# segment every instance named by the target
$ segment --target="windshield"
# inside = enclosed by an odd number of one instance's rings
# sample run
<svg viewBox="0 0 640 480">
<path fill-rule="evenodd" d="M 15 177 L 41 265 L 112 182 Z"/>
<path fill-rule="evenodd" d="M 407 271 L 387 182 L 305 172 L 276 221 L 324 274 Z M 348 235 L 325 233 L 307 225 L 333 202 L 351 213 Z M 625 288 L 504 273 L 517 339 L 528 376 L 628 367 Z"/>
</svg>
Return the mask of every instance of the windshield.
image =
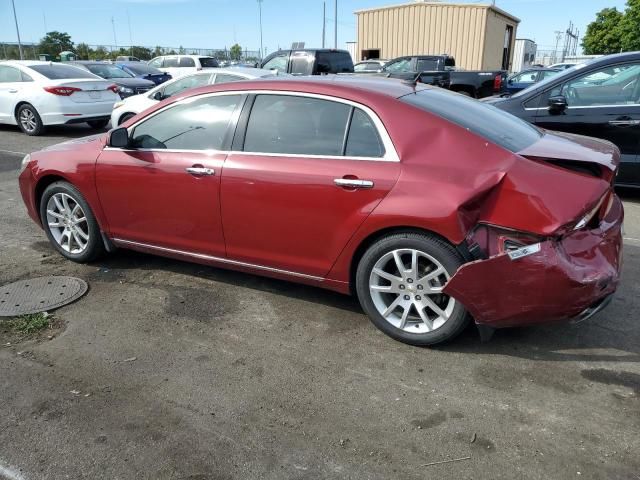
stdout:
<svg viewBox="0 0 640 480">
<path fill-rule="evenodd" d="M 163 74 L 163 72 L 153 67 L 143 64 L 136 64 L 134 65 L 128 64 L 124 66 L 137 75 L 141 75 L 150 74 L 154 75 Z"/>
<path fill-rule="evenodd" d="M 90 64 L 86 65 L 90 72 L 101 77 L 106 79 L 127 78 L 132 78 L 132 75 L 113 65 L 109 64 Z"/>
<path fill-rule="evenodd" d="M 205 68 L 218 67 L 219 65 L 216 59 L 212 57 L 200 57 L 199 59 L 202 67 Z"/>
<path fill-rule="evenodd" d="M 479 102 L 473 99 L 437 88 L 428 88 L 399 98 L 400 100 L 423 110 L 439 116 L 462 127 L 471 132 L 482 137 L 495 144 L 515 153 L 520 151 L 535 143 L 541 138 L 542 134 L 538 129 L 527 122 L 485 103 Z"/>
</svg>

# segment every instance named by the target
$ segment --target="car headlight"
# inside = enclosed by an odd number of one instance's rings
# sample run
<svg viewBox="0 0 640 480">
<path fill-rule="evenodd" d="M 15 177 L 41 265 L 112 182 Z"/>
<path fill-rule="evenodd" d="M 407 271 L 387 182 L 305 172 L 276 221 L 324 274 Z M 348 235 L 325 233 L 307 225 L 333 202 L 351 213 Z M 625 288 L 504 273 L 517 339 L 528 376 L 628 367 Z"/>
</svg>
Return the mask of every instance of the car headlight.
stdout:
<svg viewBox="0 0 640 480">
<path fill-rule="evenodd" d="M 124 105 L 126 103 L 123 101 L 119 101 L 115 103 L 114 102 L 113 109 L 114 109 L 118 108 Z"/>
<path fill-rule="evenodd" d="M 133 89 L 128 87 L 120 86 L 119 88 L 118 86 L 118 91 L 121 93 L 131 94 L 135 92 L 134 91 Z"/>
<path fill-rule="evenodd" d="M 22 173 L 24 171 L 31 160 L 30 154 L 26 154 L 21 163 L 20 173 Z"/>
</svg>

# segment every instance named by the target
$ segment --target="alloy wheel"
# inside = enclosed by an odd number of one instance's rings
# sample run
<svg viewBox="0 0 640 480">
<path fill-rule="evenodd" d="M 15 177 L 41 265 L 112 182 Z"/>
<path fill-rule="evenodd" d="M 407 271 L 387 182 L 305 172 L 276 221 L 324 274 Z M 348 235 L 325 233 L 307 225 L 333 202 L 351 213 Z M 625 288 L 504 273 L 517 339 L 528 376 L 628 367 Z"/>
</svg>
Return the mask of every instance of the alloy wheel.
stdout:
<svg viewBox="0 0 640 480">
<path fill-rule="evenodd" d="M 85 251 L 89 243 L 89 227 L 85 213 L 80 205 L 74 198 L 67 194 L 59 192 L 52 195 L 49 199 L 47 203 L 46 213 L 47 225 L 54 239 L 64 251 L 74 254 L 80 254 Z"/>
<path fill-rule="evenodd" d="M 25 108 L 20 111 L 20 123 L 24 130 L 28 132 L 32 132 L 36 129 L 37 125 L 37 121 L 34 112 L 27 108 Z"/>
<path fill-rule="evenodd" d="M 450 277 L 448 273 L 441 263 L 433 257 L 417 249 L 396 249 L 385 254 L 375 264 L 369 277 L 369 291 L 375 307 L 382 317 L 395 327 L 406 332 L 419 334 L 431 332 L 441 327 L 450 319 L 457 301 L 441 291 Z"/>
</svg>

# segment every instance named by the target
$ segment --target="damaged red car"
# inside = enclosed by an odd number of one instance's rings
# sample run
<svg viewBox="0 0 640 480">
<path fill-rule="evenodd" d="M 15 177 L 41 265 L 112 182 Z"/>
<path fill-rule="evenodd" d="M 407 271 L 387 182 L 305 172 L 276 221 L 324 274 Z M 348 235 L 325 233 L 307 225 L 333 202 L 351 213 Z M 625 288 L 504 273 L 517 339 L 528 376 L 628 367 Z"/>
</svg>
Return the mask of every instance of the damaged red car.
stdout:
<svg viewBox="0 0 640 480">
<path fill-rule="evenodd" d="M 294 281 L 356 295 L 373 323 L 392 338 L 414 345 L 431 345 L 454 338 L 472 318 L 480 326 L 496 328 L 587 318 L 605 307 L 618 286 L 621 266 L 623 208 L 612 187 L 619 163 L 619 151 L 607 141 L 544 131 L 492 107 L 446 91 L 384 78 L 328 78 L 261 80 L 202 87 L 171 98 L 138 115 L 109 133 L 60 144 L 25 157 L 20 178 L 21 192 L 31 218 L 43 227 L 52 245 L 67 259 L 84 263 L 119 247 Z"/>
</svg>

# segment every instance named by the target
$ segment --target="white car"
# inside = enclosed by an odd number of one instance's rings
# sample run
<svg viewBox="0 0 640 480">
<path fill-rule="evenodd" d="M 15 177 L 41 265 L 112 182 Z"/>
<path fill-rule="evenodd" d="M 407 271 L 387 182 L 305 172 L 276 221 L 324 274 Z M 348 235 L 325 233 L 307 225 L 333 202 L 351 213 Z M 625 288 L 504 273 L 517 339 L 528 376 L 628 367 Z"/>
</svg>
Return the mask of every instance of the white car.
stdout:
<svg viewBox="0 0 640 480">
<path fill-rule="evenodd" d="M 218 61 L 212 57 L 197 55 L 166 55 L 157 57 L 148 62 L 149 65 L 170 74 L 174 78 L 197 72 L 206 69 L 219 67 Z"/>
<path fill-rule="evenodd" d="M 37 61 L 0 61 L 0 123 L 18 125 L 26 135 L 37 135 L 42 134 L 46 126 L 79 123 L 86 123 L 93 128 L 103 128 L 108 124 L 113 105 L 120 98 L 116 91 L 118 86 L 85 70 L 65 64 Z"/>
<path fill-rule="evenodd" d="M 243 67 L 231 67 L 229 68 L 217 68 L 213 71 L 204 71 L 189 75 L 176 78 L 159 85 L 146 93 L 129 97 L 116 103 L 111 116 L 111 127 L 115 128 L 139 113 L 165 99 L 189 89 L 210 84 L 278 76 L 288 76 L 287 74 L 275 73 L 271 70 Z"/>
</svg>

